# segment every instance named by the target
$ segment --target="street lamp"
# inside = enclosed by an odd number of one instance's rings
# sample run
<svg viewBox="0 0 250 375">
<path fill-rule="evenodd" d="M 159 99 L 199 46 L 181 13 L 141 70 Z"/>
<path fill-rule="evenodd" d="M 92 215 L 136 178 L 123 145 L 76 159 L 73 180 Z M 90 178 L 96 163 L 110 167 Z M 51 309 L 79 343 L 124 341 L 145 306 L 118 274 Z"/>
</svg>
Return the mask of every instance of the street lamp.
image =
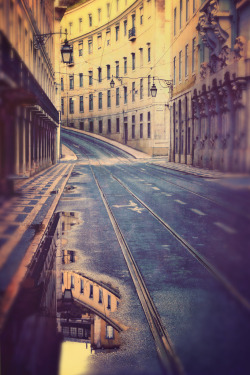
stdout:
<svg viewBox="0 0 250 375">
<path fill-rule="evenodd" d="M 66 38 L 63 45 L 61 49 L 62 60 L 63 62 L 68 64 L 71 62 L 73 53 L 73 47 L 69 45 L 69 43 L 67 39 L 67 30 L 65 33 L 59 32 L 52 33 L 40 34 L 34 35 L 34 43 L 33 41 L 34 47 L 36 50 L 41 49 L 52 35 L 59 34 L 65 34 L 66 36 Z"/>
<path fill-rule="evenodd" d="M 150 90 L 151 91 L 151 95 L 152 97 L 156 97 L 157 93 L 157 89 L 155 84 L 153 81 L 153 84 Z"/>
<path fill-rule="evenodd" d="M 110 82 L 110 87 L 113 88 L 114 88 L 115 84 L 114 79 L 113 81 L 113 76 L 112 79 Z"/>
<path fill-rule="evenodd" d="M 64 44 L 61 49 L 62 60 L 64 63 L 69 64 L 72 59 L 73 49 L 73 47 L 69 45 L 68 41 L 67 40 L 66 38 Z"/>
<path fill-rule="evenodd" d="M 150 90 L 151 94 L 152 97 L 156 97 L 157 93 L 157 88 L 154 82 L 155 79 L 157 79 L 160 83 L 161 84 L 162 81 L 167 87 L 161 85 L 161 86 L 165 88 L 169 88 L 170 95 L 172 95 L 173 84 L 173 80 L 167 80 L 156 77 L 153 77 L 153 85 L 152 85 Z"/>
</svg>

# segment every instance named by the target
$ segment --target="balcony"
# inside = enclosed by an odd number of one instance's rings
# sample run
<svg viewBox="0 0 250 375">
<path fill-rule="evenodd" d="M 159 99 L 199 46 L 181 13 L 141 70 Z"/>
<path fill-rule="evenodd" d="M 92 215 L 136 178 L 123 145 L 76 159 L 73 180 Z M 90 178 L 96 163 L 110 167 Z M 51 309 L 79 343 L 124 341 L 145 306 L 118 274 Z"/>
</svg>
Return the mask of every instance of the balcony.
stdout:
<svg viewBox="0 0 250 375">
<path fill-rule="evenodd" d="M 136 39 L 136 28 L 134 27 L 130 29 L 129 32 L 128 37 L 129 41 L 132 41 Z"/>
<path fill-rule="evenodd" d="M 44 111 L 47 115 L 51 117 L 54 121 L 58 123 L 59 119 L 59 115 L 57 110 L 51 101 L 35 78 L 22 60 L 19 55 L 16 51 L 11 45 L 8 40 L 2 32 L 0 32 L 0 71 L 2 74 L 2 78 L 4 74 L 8 82 L 12 81 L 14 85 L 16 93 L 20 96 L 18 93 L 22 93 L 23 97 L 22 102 L 25 102 L 25 97 L 30 98 L 28 97 L 33 97 L 32 104 L 35 105 L 39 105 Z M 28 99 L 27 103 L 31 101 Z M 1 74 L 0 79 L 1 81 Z"/>
</svg>

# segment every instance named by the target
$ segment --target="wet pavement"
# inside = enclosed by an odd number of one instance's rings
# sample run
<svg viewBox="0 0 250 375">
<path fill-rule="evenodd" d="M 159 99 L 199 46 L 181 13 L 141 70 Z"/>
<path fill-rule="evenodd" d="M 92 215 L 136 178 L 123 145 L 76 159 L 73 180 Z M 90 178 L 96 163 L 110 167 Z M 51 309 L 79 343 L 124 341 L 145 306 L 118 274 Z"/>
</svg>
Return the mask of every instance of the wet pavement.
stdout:
<svg viewBox="0 0 250 375">
<path fill-rule="evenodd" d="M 249 217 L 245 208 L 250 200 L 248 178 L 234 179 L 205 178 L 153 165 L 150 158 L 135 159 L 126 153 L 124 148 L 120 150 L 95 138 L 87 137 L 78 132 L 63 131 L 63 141 L 76 155 L 78 159 L 63 163 L 51 171 L 51 180 L 32 180 L 23 188 L 25 201 L 16 201 L 16 207 L 23 207 L 22 214 L 31 215 L 34 203 L 36 216 L 30 218 L 19 246 L 20 260 L 32 239 L 36 238 L 37 249 L 26 274 L 2 335 L 7 344 L 5 350 L 5 373 L 78 375 L 129 374 L 245 375 L 250 372 L 248 356 L 250 344 L 249 245 Z M 15 217 L 11 217 L 2 237 L 13 234 L 13 222 L 21 213 Z M 2 277 L 1 283 L 3 292 L 10 281 Z M 59 180 L 52 185 L 52 175 L 57 171 Z M 7 268 L 3 268 L 4 274 L 8 276 Z M 16 253 L 14 245 L 10 255 Z M 39 197 L 44 199 L 39 206 Z"/>
</svg>

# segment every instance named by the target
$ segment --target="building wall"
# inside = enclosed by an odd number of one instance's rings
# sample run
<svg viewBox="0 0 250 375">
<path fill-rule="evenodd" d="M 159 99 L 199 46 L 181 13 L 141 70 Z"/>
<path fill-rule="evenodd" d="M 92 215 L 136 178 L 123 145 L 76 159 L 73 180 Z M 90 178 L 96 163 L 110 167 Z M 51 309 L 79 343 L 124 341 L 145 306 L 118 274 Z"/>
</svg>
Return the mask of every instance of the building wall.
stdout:
<svg viewBox="0 0 250 375">
<path fill-rule="evenodd" d="M 189 35 L 196 39 L 195 58 L 195 67 L 191 77 L 184 81 L 178 79 L 180 66 L 179 61 L 176 65 L 177 74 L 176 85 L 174 85 L 173 96 L 171 103 L 171 161 L 192 164 L 199 167 L 227 171 L 249 172 L 250 168 L 249 155 L 249 133 L 250 125 L 248 104 L 249 100 L 249 27 L 246 21 L 249 15 L 250 9 L 249 1 L 236 2 L 231 0 L 219 1 L 196 1 L 196 10 L 192 15 L 190 21 L 184 24 L 182 48 L 190 41 Z M 177 7 L 177 20 L 181 1 L 175 1 L 173 5 L 173 20 L 174 18 L 174 8 Z M 175 45 L 180 49 L 181 45 L 173 38 L 173 53 L 177 56 Z M 184 16 L 186 4 L 192 6 L 192 0 L 186 1 L 182 0 Z M 181 63 L 182 75 L 185 70 L 185 57 Z M 188 56 L 189 60 L 188 71 L 189 71 L 193 53 Z M 186 136 L 188 127 L 190 127 L 189 135 Z"/>
<path fill-rule="evenodd" d="M 61 95 L 62 105 L 62 121 L 63 125 L 97 133 L 153 155 L 167 155 L 169 147 L 169 110 L 166 104 L 170 92 L 159 79 L 169 79 L 170 72 L 166 67 L 170 42 L 170 38 L 165 39 L 165 31 L 170 22 L 165 18 L 165 0 L 152 0 L 136 1 L 128 0 L 112 1 L 90 0 L 82 4 L 73 6 L 68 8 L 61 22 L 61 30 L 68 30 L 68 38 L 74 49 L 74 60 L 68 67 L 61 66 L 62 91 Z M 157 98 L 152 98 L 150 92 L 154 77 L 158 89 Z M 110 84 L 112 76 L 116 86 L 111 89 Z M 70 86 L 70 78 L 74 80 L 74 87 Z M 72 112 L 69 107 L 70 100 L 74 107 Z M 90 83 L 89 74 L 93 74 L 93 79 Z M 82 99 L 84 107 L 79 107 Z M 99 79 L 99 70 L 103 76 Z M 83 77 L 80 85 L 80 73 Z M 135 35 L 129 36 L 133 31 Z M 125 67 L 127 59 L 127 71 Z M 133 55 L 135 60 L 133 66 Z M 93 110 L 91 105 L 93 99 Z"/>
<path fill-rule="evenodd" d="M 56 162 L 57 158 L 56 131 L 58 124 L 58 112 L 53 104 L 55 97 L 54 72 L 54 38 L 50 37 L 43 48 L 35 49 L 36 35 L 54 32 L 54 5 L 52 0 L 41 1 L 13 0 L 3 0 L 0 11 L 0 49 L 1 53 L 0 64 L 0 85 L 1 89 L 0 122 L 0 190 L 8 193 L 15 179 L 32 175 Z"/>
</svg>

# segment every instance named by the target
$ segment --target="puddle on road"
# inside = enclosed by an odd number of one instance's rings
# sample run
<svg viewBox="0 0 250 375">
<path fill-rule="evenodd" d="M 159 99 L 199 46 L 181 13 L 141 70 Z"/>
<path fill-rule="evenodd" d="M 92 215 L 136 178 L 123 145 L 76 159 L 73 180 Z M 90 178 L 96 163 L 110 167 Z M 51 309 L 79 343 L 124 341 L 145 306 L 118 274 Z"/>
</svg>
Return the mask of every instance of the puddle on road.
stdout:
<svg viewBox="0 0 250 375">
<path fill-rule="evenodd" d="M 79 214 L 74 212 L 62 212 L 56 214 L 50 223 L 43 239 L 33 259 L 31 266 L 16 300 L 2 336 L 5 344 L 2 350 L 3 367 L 6 374 L 15 374 L 20 373 L 55 375 L 67 375 L 88 374 L 89 359 L 98 353 L 110 353 L 118 350 L 120 346 L 120 332 L 125 327 L 113 318 L 113 314 L 118 308 L 120 300 L 119 291 L 110 284 L 95 280 L 86 275 L 82 269 L 72 270 L 74 262 L 77 266 L 78 252 L 69 248 L 68 233 L 77 225 L 81 223 Z"/>
</svg>

